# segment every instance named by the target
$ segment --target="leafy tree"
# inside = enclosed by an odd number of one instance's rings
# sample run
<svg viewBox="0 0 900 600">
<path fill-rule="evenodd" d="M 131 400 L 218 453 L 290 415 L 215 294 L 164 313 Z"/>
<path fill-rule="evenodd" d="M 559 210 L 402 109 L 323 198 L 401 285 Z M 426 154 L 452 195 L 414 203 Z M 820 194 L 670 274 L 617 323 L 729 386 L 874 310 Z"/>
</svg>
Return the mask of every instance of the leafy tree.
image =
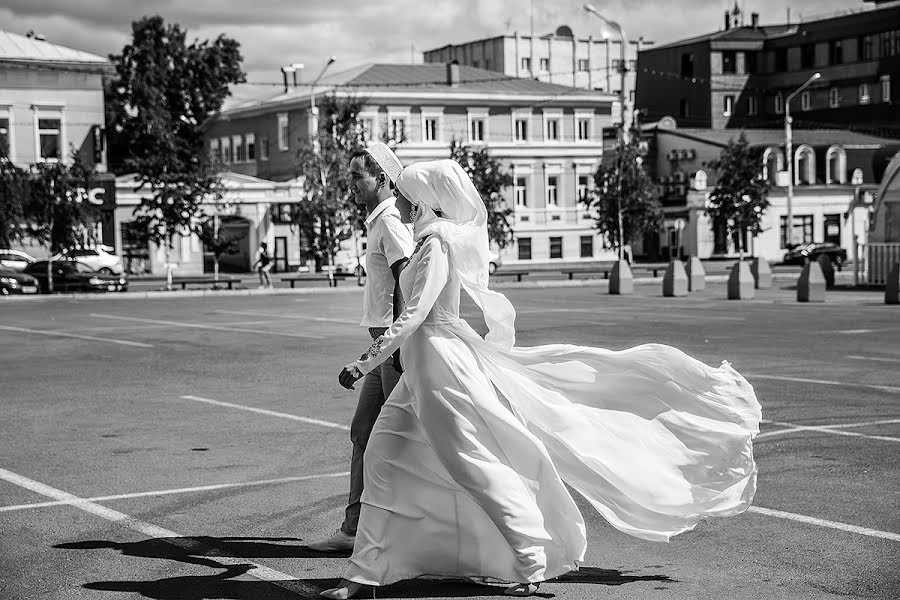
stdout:
<svg viewBox="0 0 900 600">
<path fill-rule="evenodd" d="M 488 233 L 490 241 L 502 249 L 512 244 L 514 232 L 510 222 L 513 212 L 507 205 L 501 193 L 513 184 L 512 176 L 503 170 L 501 163 L 490 155 L 487 147 L 474 148 L 454 140 L 451 143 L 450 158 L 458 162 L 469 175 L 484 201 L 488 216 Z"/>
<path fill-rule="evenodd" d="M 107 110 L 110 127 L 110 156 L 118 154 L 124 157 L 119 170 L 136 172 L 140 189 L 149 188 L 149 195 L 145 196 L 136 210 L 136 223 L 147 232 L 148 240 L 165 246 L 167 287 L 171 290 L 172 276 L 170 253 L 175 234 L 187 235 L 198 227 L 202 198 L 216 193 L 218 174 L 214 165 L 204 158 L 202 123 L 221 107 L 229 92 L 229 85 L 244 82 L 238 42 L 221 35 L 213 41 L 186 42 L 187 33 L 177 24 L 166 24 L 160 15 L 143 18 L 132 23 L 132 42 L 125 47 L 120 55 L 110 56 L 116 67 L 116 76 L 109 85 Z"/>
<path fill-rule="evenodd" d="M 205 246 L 213 253 L 214 261 L 214 280 L 219 281 L 219 265 L 221 257 L 227 254 L 236 254 L 238 250 L 238 242 L 244 236 L 227 235 L 221 225 L 222 211 L 230 207 L 230 203 L 224 201 L 225 190 L 220 180 L 214 184 L 211 194 L 211 198 L 207 198 L 207 203 L 213 205 L 212 215 L 206 215 L 195 230 L 198 236 Z"/>
<path fill-rule="evenodd" d="M 23 238 L 24 232 L 22 227 L 25 220 L 23 201 L 28 192 L 28 173 L 15 165 L 4 157 L 0 157 L 0 247 L 9 247 Z"/>
<path fill-rule="evenodd" d="M 320 270 L 326 258 L 331 265 L 342 240 L 348 239 L 361 222 L 362 214 L 351 200 L 351 182 L 348 169 L 350 157 L 354 151 L 365 147 L 365 137 L 357 118 L 366 101 L 353 97 L 341 98 L 331 94 L 320 101 L 319 127 L 316 135 L 301 139 L 297 157 L 298 170 L 303 177 L 306 200 L 297 205 L 293 217 L 300 230 L 303 255 L 313 254 L 316 262 L 316 269 Z"/>
<path fill-rule="evenodd" d="M 617 248 L 622 259 L 624 246 L 630 244 L 646 233 L 658 230 L 662 219 L 662 208 L 657 196 L 657 188 L 644 167 L 640 133 L 637 128 L 633 128 L 629 139 L 621 146 L 614 162 L 599 165 L 594 175 L 594 188 L 583 202 L 594 212 L 595 226 L 601 233 L 603 248 Z"/>
<path fill-rule="evenodd" d="M 710 165 L 717 173 L 717 182 L 710 194 L 705 212 L 713 221 L 725 227 L 728 235 L 733 241 L 742 258 L 745 251 L 745 239 L 747 234 L 756 237 L 762 231 L 761 222 L 763 214 L 770 205 L 768 198 L 769 183 L 763 176 L 762 150 L 750 147 L 743 130 L 736 141 L 732 139 L 722 151 L 719 159 Z"/>
<path fill-rule="evenodd" d="M 49 247 L 50 255 L 47 266 L 48 292 L 53 293 L 52 262 L 53 255 L 75 245 L 89 241 L 90 233 L 89 226 L 98 218 L 98 211 L 88 200 L 88 191 L 96 185 L 97 173 L 77 159 L 70 167 L 63 162 L 34 164 L 29 179 L 23 210 L 27 231 L 27 236 Z"/>
</svg>

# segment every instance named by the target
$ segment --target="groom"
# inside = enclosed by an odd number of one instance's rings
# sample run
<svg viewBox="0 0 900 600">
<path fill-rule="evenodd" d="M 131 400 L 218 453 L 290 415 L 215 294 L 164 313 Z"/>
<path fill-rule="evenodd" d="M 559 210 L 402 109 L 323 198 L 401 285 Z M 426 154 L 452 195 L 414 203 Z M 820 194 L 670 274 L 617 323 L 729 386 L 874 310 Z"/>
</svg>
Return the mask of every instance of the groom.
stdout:
<svg viewBox="0 0 900 600">
<path fill-rule="evenodd" d="M 349 166 L 355 203 L 366 208 L 368 216 L 365 220 L 367 232 L 366 263 L 367 276 L 364 291 L 363 317 L 360 325 L 366 327 L 373 340 L 384 333 L 402 311 L 402 299 L 399 286 L 399 275 L 414 250 L 414 243 L 409 229 L 401 221 L 400 214 L 394 203 L 393 186 L 403 167 L 396 155 L 382 142 L 353 154 Z M 360 513 L 360 500 L 363 489 L 363 457 L 367 442 L 381 408 L 400 378 L 400 366 L 396 354 L 364 377 L 362 384 L 357 408 L 351 424 L 352 451 L 349 500 L 342 526 L 331 537 L 308 546 L 311 550 L 323 552 L 337 552 L 352 551 Z"/>
</svg>

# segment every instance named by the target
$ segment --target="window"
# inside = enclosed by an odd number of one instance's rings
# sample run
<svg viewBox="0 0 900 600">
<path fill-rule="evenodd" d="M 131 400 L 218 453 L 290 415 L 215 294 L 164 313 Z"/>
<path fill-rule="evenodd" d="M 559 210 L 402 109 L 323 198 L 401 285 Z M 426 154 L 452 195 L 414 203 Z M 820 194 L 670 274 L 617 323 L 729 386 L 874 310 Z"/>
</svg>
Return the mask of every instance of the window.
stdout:
<svg viewBox="0 0 900 600">
<path fill-rule="evenodd" d="M 473 66 L 476 68 L 480 68 L 480 61 L 478 60 L 473 60 Z"/>
<path fill-rule="evenodd" d="M 748 115 L 753 116 L 758 114 L 758 100 L 756 96 L 748 96 Z"/>
<path fill-rule="evenodd" d="M 214 162 L 221 162 L 221 150 L 220 143 L 218 138 L 214 138 L 210 140 L 210 149 L 209 153 L 211 158 Z"/>
<path fill-rule="evenodd" d="M 470 142 L 485 142 L 485 132 L 486 120 L 482 116 L 477 118 L 472 118 L 470 125 Z"/>
<path fill-rule="evenodd" d="M 900 30 L 893 30 L 891 31 L 884 32 L 879 35 L 880 56 L 878 57 L 882 59 L 900 54 Z"/>
<path fill-rule="evenodd" d="M 260 141 L 260 160 L 267 161 L 269 160 L 270 155 L 269 138 L 264 136 Z"/>
<path fill-rule="evenodd" d="M 774 103 L 775 113 L 778 114 L 784 114 L 784 96 L 780 92 L 775 95 Z"/>
<path fill-rule="evenodd" d="M 231 137 L 221 138 L 222 153 L 223 161 L 225 163 L 229 163 L 233 162 L 232 148 Z"/>
<path fill-rule="evenodd" d="M 829 88 L 829 108 L 835 108 L 839 107 L 840 100 L 838 88 Z"/>
<path fill-rule="evenodd" d="M 528 141 L 528 120 L 525 118 L 517 118 L 515 122 L 515 141 Z"/>
<path fill-rule="evenodd" d="M 843 148 L 839 146 L 831 146 L 826 153 L 826 184 L 841 184 L 845 183 L 846 175 L 846 154 Z"/>
<path fill-rule="evenodd" d="M 857 41 L 858 49 L 858 56 L 859 60 L 873 60 L 873 53 L 874 39 L 872 35 L 864 35 L 858 37 Z"/>
<path fill-rule="evenodd" d="M 553 175 L 547 177 L 546 202 L 547 206 L 558 206 L 558 176 Z"/>
<path fill-rule="evenodd" d="M 801 46 L 800 58 L 801 58 L 800 64 L 803 69 L 813 68 L 815 65 L 815 44 L 809 43 Z"/>
<path fill-rule="evenodd" d="M 369 141 L 374 139 L 375 135 L 374 122 L 375 124 L 374 118 L 369 117 L 358 118 L 357 131 L 361 141 Z"/>
<path fill-rule="evenodd" d="M 805 184 L 810 185 L 815 184 L 815 178 L 816 172 L 814 151 L 810 146 L 806 145 L 800 147 L 797 151 L 795 157 L 794 169 L 795 185 Z"/>
<path fill-rule="evenodd" d="M 524 208 L 528 206 L 527 189 L 527 177 L 520 176 L 516 177 L 514 191 L 515 205 Z"/>
<path fill-rule="evenodd" d="M 593 236 L 580 236 L 580 258 L 589 258 L 593 257 Z"/>
<path fill-rule="evenodd" d="M 546 124 L 546 139 L 552 141 L 559 141 L 560 137 L 560 118 L 548 118 Z"/>
<path fill-rule="evenodd" d="M 843 63 L 843 57 L 842 44 L 841 40 L 834 40 L 829 43 L 829 64 L 834 65 L 838 65 Z"/>
<path fill-rule="evenodd" d="M 7 118 L 0 118 L 0 157 L 8 158 L 11 154 L 10 141 L 10 120 Z"/>
<path fill-rule="evenodd" d="M 794 215 L 793 224 L 793 242 L 803 245 L 813 242 L 813 215 Z M 784 249 L 788 248 L 787 224 L 787 216 L 780 216 L 780 232 L 781 248 Z"/>
<path fill-rule="evenodd" d="M 681 66 L 680 73 L 681 77 L 689 78 L 694 76 L 694 53 L 681 53 Z"/>
<path fill-rule="evenodd" d="M 518 254 L 518 260 L 531 260 L 532 256 L 532 249 L 531 238 L 520 238 L 517 240 Z"/>
<path fill-rule="evenodd" d="M 272 222 L 278 224 L 292 224 L 292 204 L 279 203 L 277 204 L 273 204 L 271 210 Z"/>
<path fill-rule="evenodd" d="M 722 51 L 722 73 L 728 74 L 732 74 L 736 73 L 736 51 Z"/>
<path fill-rule="evenodd" d="M 434 142 L 438 141 L 438 117 L 426 117 L 424 123 L 423 136 L 424 134 L 424 141 L 429 142 Z"/>
<path fill-rule="evenodd" d="M 841 244 L 841 223 L 843 215 L 841 214 L 825 214 L 823 226 L 824 233 L 823 240 L 826 243 Z"/>
<path fill-rule="evenodd" d="M 526 71 L 531 71 L 531 58 L 527 57 L 523 57 L 521 60 L 521 70 Z"/>
<path fill-rule="evenodd" d="M 764 179 L 773 184 L 777 183 L 777 173 L 784 169 L 783 151 L 776 147 L 769 147 L 764 151 L 763 158 L 764 169 L 763 174 Z"/>
<path fill-rule="evenodd" d="M 251 161 L 255 161 L 257 157 L 256 154 L 256 150 L 255 133 L 250 133 L 245 136 L 246 154 L 246 160 Z"/>
<path fill-rule="evenodd" d="M 285 151 L 289 150 L 289 126 L 288 113 L 277 113 L 277 120 L 278 142 L 278 147 L 280 151 Z"/>
<path fill-rule="evenodd" d="M 577 136 L 579 141 L 588 141 L 590 138 L 590 117 L 579 117 L 577 123 Z"/>
<path fill-rule="evenodd" d="M 690 116 L 690 105 L 688 100 L 684 98 L 680 99 L 679 113 L 681 117 L 686 117 Z"/>
<path fill-rule="evenodd" d="M 40 159 L 47 161 L 58 161 L 61 157 L 61 119 L 57 118 L 38 118 L 38 130 Z"/>
<path fill-rule="evenodd" d="M 578 178 L 577 197 L 578 201 L 583 202 L 589 201 L 590 177 L 589 175 L 579 175 Z"/>
<path fill-rule="evenodd" d="M 891 102 L 891 86 L 890 75 L 884 75 L 880 77 L 881 89 L 881 102 Z"/>
<path fill-rule="evenodd" d="M 562 259 L 563 255 L 562 237 L 549 237 L 550 247 L 550 259 Z"/>
<path fill-rule="evenodd" d="M 745 69 L 746 73 L 751 74 L 757 74 L 759 67 L 759 52 L 745 52 Z"/>
<path fill-rule="evenodd" d="M 405 141 L 405 129 L 406 119 L 403 117 L 392 117 L 390 120 L 390 139 L 397 141 Z"/>
<path fill-rule="evenodd" d="M 801 110 L 807 111 L 811 109 L 811 94 L 807 91 L 801 92 Z"/>
<path fill-rule="evenodd" d="M 589 60 L 587 59 L 578 59 L 577 64 L 577 70 L 580 71 L 585 72 L 590 70 L 589 65 Z"/>
<path fill-rule="evenodd" d="M 233 160 L 235 163 L 240 162 L 246 162 L 246 150 L 244 145 L 242 136 L 236 135 L 232 137 L 233 156 Z"/>
<path fill-rule="evenodd" d="M 870 96 L 870 89 L 868 83 L 863 83 L 858 86 L 858 98 L 859 104 L 869 104 L 871 99 Z"/>
<path fill-rule="evenodd" d="M 775 48 L 775 72 L 783 72 L 787 71 L 788 61 L 788 55 L 787 48 Z"/>
<path fill-rule="evenodd" d="M 734 95 L 725 95 L 724 97 L 723 116 L 730 116 L 733 114 L 734 106 Z"/>
<path fill-rule="evenodd" d="M 545 72 L 549 71 L 549 58 L 541 58 L 540 61 L 540 70 Z"/>
</svg>

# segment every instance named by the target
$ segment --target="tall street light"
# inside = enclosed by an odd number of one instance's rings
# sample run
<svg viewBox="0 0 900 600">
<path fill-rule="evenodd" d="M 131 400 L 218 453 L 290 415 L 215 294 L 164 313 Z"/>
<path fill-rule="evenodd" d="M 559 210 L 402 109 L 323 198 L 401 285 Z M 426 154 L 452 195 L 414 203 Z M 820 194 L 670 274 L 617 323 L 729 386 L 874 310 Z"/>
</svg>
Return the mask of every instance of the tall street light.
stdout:
<svg viewBox="0 0 900 600">
<path fill-rule="evenodd" d="M 316 78 L 313 81 L 310 86 L 310 108 L 309 131 L 309 135 L 312 137 L 316 135 L 318 128 L 318 109 L 315 104 L 315 86 L 323 76 L 327 70 L 335 61 L 337 57 L 331 56 Z"/>
<path fill-rule="evenodd" d="M 785 102 L 785 115 L 784 119 L 785 137 L 786 156 L 788 177 L 787 198 L 787 244 L 789 249 L 793 244 L 794 239 L 793 204 L 793 191 L 794 179 L 793 166 L 792 131 L 791 127 L 792 121 L 790 114 L 790 104 L 793 98 L 821 77 L 821 73 L 815 72 L 807 81 L 788 96 Z"/>
<path fill-rule="evenodd" d="M 610 28 L 615 30 L 619 33 L 621 44 L 620 87 L 619 93 L 621 125 L 618 138 L 619 152 L 619 161 L 617 181 L 617 204 L 619 251 L 619 260 L 624 260 L 624 232 L 622 212 L 622 182 L 624 154 L 624 148 L 627 143 L 628 138 L 626 114 L 626 85 L 627 67 L 626 56 L 627 40 L 625 32 L 619 23 L 610 20 L 605 17 L 591 4 L 583 4 L 584 10 L 594 15 Z M 609 37 L 604 31 L 604 38 Z"/>
</svg>

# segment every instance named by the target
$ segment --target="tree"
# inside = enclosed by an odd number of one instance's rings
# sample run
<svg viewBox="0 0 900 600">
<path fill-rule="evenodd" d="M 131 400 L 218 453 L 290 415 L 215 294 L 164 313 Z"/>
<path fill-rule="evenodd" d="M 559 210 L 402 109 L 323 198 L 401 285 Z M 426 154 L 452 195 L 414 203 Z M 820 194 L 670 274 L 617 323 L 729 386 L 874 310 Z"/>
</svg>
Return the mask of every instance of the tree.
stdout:
<svg viewBox="0 0 900 600">
<path fill-rule="evenodd" d="M 91 241 L 90 225 L 97 219 L 98 211 L 88 200 L 88 191 L 96 185 L 97 173 L 77 159 L 70 167 L 62 162 L 34 164 L 28 180 L 28 189 L 23 208 L 27 236 L 49 247 L 50 255 L 47 266 L 48 292 L 53 293 L 52 255 L 79 244 Z"/>
<path fill-rule="evenodd" d="M 132 24 L 132 43 L 126 46 L 120 55 L 110 56 L 116 67 L 116 76 L 109 85 L 107 110 L 110 127 L 110 154 L 122 153 L 121 170 L 136 172 L 139 182 L 138 189 L 149 188 L 150 194 L 144 197 L 135 212 L 138 225 L 146 229 L 149 241 L 165 245 L 167 288 L 171 290 L 172 270 L 169 258 L 175 234 L 187 235 L 198 228 L 201 204 L 205 196 L 215 194 L 218 183 L 218 171 L 205 157 L 201 124 L 220 109 L 229 92 L 229 85 L 245 82 L 238 42 L 221 35 L 212 42 L 196 40 L 187 45 L 186 32 L 177 24 L 167 26 L 161 16 L 143 17 Z"/>
<path fill-rule="evenodd" d="M 501 163 L 490 155 L 486 146 L 475 149 L 453 139 L 450 150 L 450 158 L 458 162 L 471 178 L 485 205 L 488 215 L 488 238 L 501 249 L 510 245 L 513 241 L 514 232 L 510 222 L 513 212 L 507 205 L 501 193 L 513 184 L 513 177 L 503 170 Z"/>
<path fill-rule="evenodd" d="M 351 183 L 348 168 L 350 158 L 354 151 L 365 147 L 365 137 L 357 117 L 365 104 L 365 100 L 352 97 L 340 98 L 333 94 L 322 99 L 319 106 L 320 112 L 319 128 L 314 136 L 301 139 L 297 157 L 299 171 L 304 180 L 305 201 L 298 204 L 294 214 L 295 223 L 300 228 L 304 254 L 312 253 L 316 261 L 316 269 L 320 270 L 325 258 L 332 265 L 341 241 L 349 238 L 360 222 L 360 212 L 351 200 Z"/>
<path fill-rule="evenodd" d="M 643 166 L 643 154 L 639 129 L 632 128 L 630 138 L 621 146 L 614 162 L 599 165 L 594 175 L 594 188 L 583 201 L 594 213 L 595 227 L 601 232 L 603 248 L 617 248 L 621 259 L 624 246 L 633 242 L 647 232 L 658 231 L 662 217 L 662 208 L 657 196 L 657 188 Z"/>
<path fill-rule="evenodd" d="M 236 254 L 238 250 L 238 242 L 243 236 L 226 235 L 221 225 L 222 211 L 230 207 L 230 203 L 224 202 L 225 190 L 220 179 L 212 190 L 210 199 L 213 206 L 213 214 L 205 217 L 201 222 L 196 232 L 201 241 L 213 253 L 214 263 L 214 280 L 219 281 L 219 265 L 221 257 L 226 254 Z"/>
<path fill-rule="evenodd" d="M 769 183 L 763 176 L 762 150 L 751 148 L 743 131 L 735 142 L 733 138 L 722 151 L 719 159 L 710 165 L 717 173 L 717 182 L 710 194 L 705 213 L 719 226 L 724 226 L 728 236 L 732 238 L 741 258 L 744 254 L 747 234 L 756 237 L 762 230 L 761 223 L 762 215 L 771 203 L 767 198 Z"/>
<path fill-rule="evenodd" d="M 24 234 L 23 225 L 25 221 L 24 208 L 24 199 L 28 192 L 28 173 L 15 165 L 4 157 L 0 157 L 0 247 L 9 247 L 23 238 Z"/>
</svg>

